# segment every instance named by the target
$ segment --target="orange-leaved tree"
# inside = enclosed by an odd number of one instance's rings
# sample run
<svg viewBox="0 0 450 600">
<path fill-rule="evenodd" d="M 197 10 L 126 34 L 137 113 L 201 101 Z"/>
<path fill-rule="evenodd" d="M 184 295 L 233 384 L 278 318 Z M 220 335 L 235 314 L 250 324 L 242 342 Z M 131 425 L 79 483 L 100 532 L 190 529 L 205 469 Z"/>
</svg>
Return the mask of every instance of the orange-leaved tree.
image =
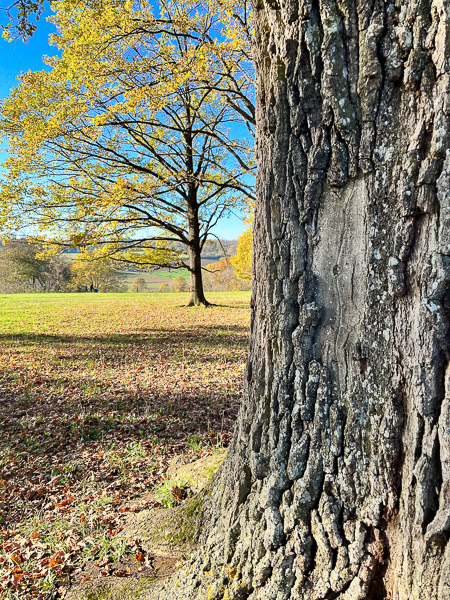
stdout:
<svg viewBox="0 0 450 600">
<path fill-rule="evenodd" d="M 237 278 L 245 282 L 250 282 L 252 278 L 252 249 L 253 235 L 251 225 L 238 239 L 238 244 L 235 256 L 231 257 L 230 261 L 234 268 Z"/>
</svg>

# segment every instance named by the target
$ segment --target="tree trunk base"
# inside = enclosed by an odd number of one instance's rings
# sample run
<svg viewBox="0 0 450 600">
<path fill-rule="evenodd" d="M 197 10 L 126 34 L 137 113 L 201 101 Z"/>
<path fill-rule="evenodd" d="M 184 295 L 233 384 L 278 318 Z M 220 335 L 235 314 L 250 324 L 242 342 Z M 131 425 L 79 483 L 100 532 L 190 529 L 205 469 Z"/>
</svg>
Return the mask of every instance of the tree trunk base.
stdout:
<svg viewBox="0 0 450 600">
<path fill-rule="evenodd" d="M 202 300 L 198 300 L 194 299 L 191 298 L 190 300 L 184 307 L 188 308 L 193 307 L 199 307 L 201 306 L 205 308 L 212 307 L 216 305 L 211 303 L 206 300 L 207 299 Z"/>
</svg>

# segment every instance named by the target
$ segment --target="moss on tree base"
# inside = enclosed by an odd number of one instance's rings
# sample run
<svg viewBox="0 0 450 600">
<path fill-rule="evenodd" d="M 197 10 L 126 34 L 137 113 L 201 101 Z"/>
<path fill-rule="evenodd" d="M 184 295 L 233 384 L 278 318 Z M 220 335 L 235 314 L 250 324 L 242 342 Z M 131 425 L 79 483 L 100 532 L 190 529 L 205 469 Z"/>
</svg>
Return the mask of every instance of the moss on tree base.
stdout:
<svg viewBox="0 0 450 600">
<path fill-rule="evenodd" d="M 176 572 L 177 567 L 196 549 L 208 506 L 208 501 L 212 487 L 212 477 L 222 462 L 223 455 L 205 457 L 187 465 L 174 463 L 169 470 L 171 478 L 182 477 L 190 482 L 192 489 L 199 490 L 195 496 L 180 506 L 174 508 L 145 510 L 138 513 L 131 514 L 121 533 L 121 537 L 132 539 L 139 538 L 143 549 L 154 557 L 153 567 L 140 572 L 136 568 L 136 561 L 131 557 L 132 574 L 125 578 L 112 576 L 104 578 L 98 574 L 95 565 L 88 567 L 85 573 L 94 578 L 84 582 L 80 581 L 71 587 L 65 600 L 142 600 L 146 598 L 158 598 L 168 577 Z"/>
</svg>

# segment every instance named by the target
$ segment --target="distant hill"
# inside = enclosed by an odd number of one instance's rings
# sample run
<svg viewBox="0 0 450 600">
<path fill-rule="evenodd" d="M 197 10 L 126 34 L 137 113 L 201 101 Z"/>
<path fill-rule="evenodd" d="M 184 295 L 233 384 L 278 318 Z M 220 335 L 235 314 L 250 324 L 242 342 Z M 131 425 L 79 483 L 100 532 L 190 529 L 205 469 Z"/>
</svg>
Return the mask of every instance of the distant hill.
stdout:
<svg viewBox="0 0 450 600">
<path fill-rule="evenodd" d="M 217 240 L 213 239 L 206 242 L 202 253 L 202 258 L 209 261 L 215 260 L 213 262 L 224 256 L 235 256 L 238 243 L 238 240 L 223 240 L 221 239 Z M 78 248 L 71 248 L 64 251 L 64 254 L 78 254 L 79 252 Z M 185 249 L 184 245 L 179 242 L 172 242 L 175 249 Z"/>
</svg>

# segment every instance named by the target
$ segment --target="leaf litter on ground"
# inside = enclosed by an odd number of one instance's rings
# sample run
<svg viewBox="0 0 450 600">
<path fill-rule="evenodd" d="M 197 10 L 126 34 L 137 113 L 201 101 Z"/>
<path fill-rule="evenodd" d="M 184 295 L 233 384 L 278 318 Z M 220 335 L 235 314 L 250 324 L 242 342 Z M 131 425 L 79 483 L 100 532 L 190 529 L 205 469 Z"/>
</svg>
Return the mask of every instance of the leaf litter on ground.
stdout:
<svg viewBox="0 0 450 600">
<path fill-rule="evenodd" d="M 211 310 L 180 308 L 180 295 L 144 294 L 140 295 L 40 294 L 0 296 L 0 429 L 0 598 L 14 600 L 63 598 L 74 576 L 83 577 L 85 567 L 94 562 L 100 569 L 100 576 L 128 576 L 132 570 L 122 562 L 128 556 L 141 568 L 152 568 L 152 557 L 145 553 L 137 540 L 125 540 L 119 535 L 127 513 L 163 505 L 150 491 L 165 484 L 169 461 L 182 453 L 194 458 L 227 447 L 241 398 L 241 385 L 247 352 L 249 317 L 249 293 L 210 294 L 218 305 Z M 171 506 L 184 501 L 187 493 L 181 486 L 168 482 Z"/>
</svg>

